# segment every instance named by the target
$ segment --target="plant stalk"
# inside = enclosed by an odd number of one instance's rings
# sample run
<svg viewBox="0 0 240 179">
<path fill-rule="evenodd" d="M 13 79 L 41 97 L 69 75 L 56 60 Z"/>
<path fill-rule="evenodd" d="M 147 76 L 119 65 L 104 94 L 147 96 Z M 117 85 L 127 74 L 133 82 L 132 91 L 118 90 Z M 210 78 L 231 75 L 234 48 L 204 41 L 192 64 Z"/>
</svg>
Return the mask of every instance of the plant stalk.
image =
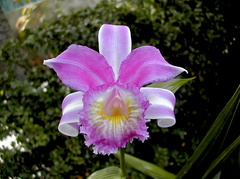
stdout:
<svg viewBox="0 0 240 179">
<path fill-rule="evenodd" d="M 120 167 L 122 171 L 123 176 L 126 177 L 127 177 L 126 168 L 125 162 L 124 149 L 122 148 L 119 149 L 120 153 Z"/>
</svg>

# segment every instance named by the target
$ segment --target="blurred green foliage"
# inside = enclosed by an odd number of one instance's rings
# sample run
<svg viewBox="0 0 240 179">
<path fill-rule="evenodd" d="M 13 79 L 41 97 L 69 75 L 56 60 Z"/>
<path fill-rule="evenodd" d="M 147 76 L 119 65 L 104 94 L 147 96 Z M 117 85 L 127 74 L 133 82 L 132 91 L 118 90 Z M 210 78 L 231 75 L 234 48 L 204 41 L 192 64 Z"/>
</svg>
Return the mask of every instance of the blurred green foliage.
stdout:
<svg viewBox="0 0 240 179">
<path fill-rule="evenodd" d="M 57 129 L 58 123 L 61 116 L 61 103 L 64 97 L 72 91 L 64 86 L 53 71 L 42 64 L 43 60 L 54 57 L 63 51 L 71 44 L 80 44 L 98 50 L 97 34 L 100 27 L 104 23 L 128 25 L 131 30 L 134 48 L 144 45 L 153 45 L 160 49 L 163 55 L 170 63 L 186 68 L 189 73 L 186 77 L 197 76 L 194 80 L 180 89 L 176 94 L 177 98 L 177 104 L 176 111 L 177 123 L 174 127 L 165 129 L 158 128 L 155 121 L 149 122 L 150 139 L 143 143 L 135 141 L 127 146 L 127 152 L 135 156 L 156 164 L 175 174 L 181 169 L 198 145 L 220 111 L 239 84 L 237 59 L 240 57 L 239 44 L 240 19 L 237 15 L 237 5 L 226 0 L 214 1 L 183 0 L 179 1 L 171 0 L 132 0 L 112 1 L 104 0 L 93 9 L 82 9 L 68 16 L 60 16 L 56 21 L 43 24 L 36 30 L 25 29 L 19 36 L 2 45 L 0 51 L 0 59 L 5 68 L 0 77 L 0 140 L 11 134 L 17 136 L 17 141 L 20 147 L 13 143 L 13 149 L 0 149 L 0 178 L 12 177 L 33 178 L 84 178 L 94 171 L 110 165 L 118 165 L 118 161 L 112 156 L 93 155 L 91 148 L 85 147 L 83 135 L 76 138 L 67 137 L 59 133 Z M 222 166 L 222 176 L 226 170 L 228 175 L 236 177 L 234 171 L 239 168 L 238 153 L 234 153 Z M 148 178 L 131 169 L 131 178 Z M 232 135 L 239 135 L 235 131 Z"/>
</svg>

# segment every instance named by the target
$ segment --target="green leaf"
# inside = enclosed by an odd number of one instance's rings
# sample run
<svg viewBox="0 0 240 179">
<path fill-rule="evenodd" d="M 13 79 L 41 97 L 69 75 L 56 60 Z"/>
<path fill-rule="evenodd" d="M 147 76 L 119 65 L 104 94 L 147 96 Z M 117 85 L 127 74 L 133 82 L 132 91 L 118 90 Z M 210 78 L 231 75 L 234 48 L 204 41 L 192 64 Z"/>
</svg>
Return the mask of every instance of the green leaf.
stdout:
<svg viewBox="0 0 240 179">
<path fill-rule="evenodd" d="M 230 155 L 236 148 L 237 147 L 239 146 L 240 142 L 240 136 L 238 136 L 231 145 L 230 145 L 215 159 L 212 163 L 208 169 L 205 173 L 203 177 L 203 179 L 207 177 L 214 168 L 216 167 Z"/>
<path fill-rule="evenodd" d="M 161 168 L 156 165 L 146 161 L 140 159 L 132 156 L 128 154 L 125 154 L 125 160 L 126 164 L 127 164 L 133 168 L 155 179 L 174 179 L 175 177 L 175 175 Z M 120 153 L 118 153 L 114 155 L 118 158 L 120 158 Z"/>
<path fill-rule="evenodd" d="M 226 138 L 226 130 L 226 126 L 229 130 L 229 127 L 234 119 L 235 113 L 237 110 L 239 103 L 240 86 L 238 86 L 238 87 L 231 99 L 229 101 L 217 117 L 215 121 L 200 144 L 184 166 L 177 175 L 177 178 L 184 178 L 187 174 L 191 172 L 194 173 L 194 167 L 195 167 L 201 163 L 203 167 L 205 165 L 204 162 L 208 163 L 210 161 L 207 161 L 210 154 L 210 152 L 212 148 L 216 143 L 217 139 L 220 140 L 224 140 L 221 138 L 223 134 L 225 137 L 223 138 Z M 216 152 L 218 151 L 213 151 Z M 218 158 L 217 161 L 219 160 Z"/>
<path fill-rule="evenodd" d="M 151 84 L 146 87 L 149 87 L 162 88 L 167 89 L 173 92 L 174 93 L 182 86 L 188 82 L 196 78 L 194 77 L 185 79 L 175 78 L 166 82 L 160 82 Z"/>
<path fill-rule="evenodd" d="M 126 178 L 122 176 L 122 173 L 120 168 L 113 166 L 112 167 L 108 167 L 97 171 L 91 174 L 88 178 L 89 179 L 124 179 Z"/>
</svg>

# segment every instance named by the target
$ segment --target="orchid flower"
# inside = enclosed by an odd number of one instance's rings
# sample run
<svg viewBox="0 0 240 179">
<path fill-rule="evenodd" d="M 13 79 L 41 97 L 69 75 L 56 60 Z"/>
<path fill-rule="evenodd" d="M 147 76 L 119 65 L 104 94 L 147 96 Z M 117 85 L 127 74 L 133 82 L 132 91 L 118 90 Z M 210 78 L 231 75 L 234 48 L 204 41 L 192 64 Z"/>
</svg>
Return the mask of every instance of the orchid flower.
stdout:
<svg viewBox="0 0 240 179">
<path fill-rule="evenodd" d="M 186 70 L 180 67 L 174 66 L 168 63 L 163 57 L 158 49 L 152 46 L 143 46 L 131 51 L 131 35 L 128 27 L 121 25 L 115 25 L 103 24 L 99 31 L 99 53 L 85 46 L 71 44 L 69 48 L 56 57 L 48 60 L 44 60 L 44 64 L 55 70 L 58 76 L 65 85 L 77 91 L 66 96 L 62 104 L 63 113 L 58 128 L 61 133 L 70 136 L 76 136 L 80 133 L 84 134 L 86 146 L 93 146 L 94 153 L 110 154 L 117 152 L 118 148 L 125 148 L 127 142 L 136 138 L 142 141 L 146 140 L 149 136 L 146 123 L 153 119 L 157 120 L 158 127 L 169 127 L 175 124 L 174 105 L 175 107 L 175 96 L 171 91 L 159 88 L 142 87 L 151 83 L 168 81 Z"/>
</svg>

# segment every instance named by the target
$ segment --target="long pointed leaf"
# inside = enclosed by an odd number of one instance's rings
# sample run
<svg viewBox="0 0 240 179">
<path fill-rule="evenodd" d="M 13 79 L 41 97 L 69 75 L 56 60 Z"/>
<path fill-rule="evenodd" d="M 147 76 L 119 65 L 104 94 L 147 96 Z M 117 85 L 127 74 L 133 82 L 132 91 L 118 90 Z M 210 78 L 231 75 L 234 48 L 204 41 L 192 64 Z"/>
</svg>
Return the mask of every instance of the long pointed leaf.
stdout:
<svg viewBox="0 0 240 179">
<path fill-rule="evenodd" d="M 207 177 L 213 169 L 225 159 L 235 150 L 238 145 L 239 147 L 240 141 L 240 136 L 238 136 L 231 145 L 228 146 L 227 149 L 226 149 L 213 161 L 211 165 L 205 173 L 203 177 L 203 179 Z"/>
<path fill-rule="evenodd" d="M 132 156 L 128 154 L 125 154 L 125 158 L 126 164 L 127 164 L 133 168 L 155 179 L 175 179 L 176 176 L 173 174 L 159 167 L 158 166 L 146 161 L 140 159 Z M 120 158 L 120 153 L 118 153 L 114 155 L 118 158 Z"/>
<path fill-rule="evenodd" d="M 215 143 L 215 142 L 218 138 L 224 132 L 223 130 L 225 126 L 225 125 L 229 124 L 232 119 L 233 121 L 234 116 L 234 112 L 235 112 L 239 102 L 240 86 L 238 86 L 238 87 L 231 99 L 229 101 L 223 109 L 219 114 L 212 126 L 194 153 L 180 171 L 177 176 L 178 179 L 185 177 L 192 169 L 192 173 L 194 173 L 194 166 L 198 165 L 196 164 L 203 163 L 205 158 L 206 160 L 208 155 L 209 157 L 209 152 Z"/>
<path fill-rule="evenodd" d="M 185 79 L 175 78 L 166 82 L 160 82 L 151 84 L 146 87 L 149 87 L 162 88 L 167 89 L 174 93 L 182 86 L 188 82 L 196 78 L 194 77 Z"/>
</svg>

